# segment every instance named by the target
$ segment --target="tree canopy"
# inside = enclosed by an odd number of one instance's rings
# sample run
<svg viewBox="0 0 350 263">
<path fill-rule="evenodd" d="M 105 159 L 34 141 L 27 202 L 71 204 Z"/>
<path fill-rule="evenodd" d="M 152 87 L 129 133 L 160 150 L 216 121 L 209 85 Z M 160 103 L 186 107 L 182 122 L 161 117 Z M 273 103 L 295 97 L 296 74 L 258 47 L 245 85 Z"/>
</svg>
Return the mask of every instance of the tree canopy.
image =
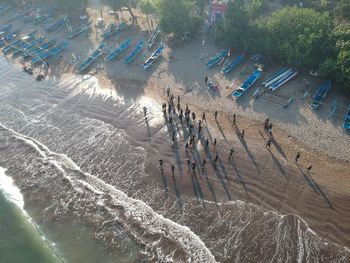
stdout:
<svg viewBox="0 0 350 263">
<path fill-rule="evenodd" d="M 321 63 L 328 55 L 330 48 L 333 43 L 329 36 L 331 35 L 333 27 L 332 21 L 330 17 L 327 13 L 321 13 L 308 8 L 286 7 L 273 13 L 270 17 L 256 20 L 252 25 L 254 34 L 256 41 L 251 40 L 250 42 L 253 49 L 262 51 L 263 53 L 272 58 L 281 60 L 289 64 L 299 66 L 315 66 Z"/>
<path fill-rule="evenodd" d="M 192 2 L 187 0 L 159 0 L 157 4 L 157 9 L 159 17 L 159 23 L 161 30 L 165 33 L 174 33 L 176 37 L 180 37 L 187 31 L 192 34 L 196 32 L 200 27 L 200 18 L 191 12 L 191 7 L 193 7 Z"/>
</svg>

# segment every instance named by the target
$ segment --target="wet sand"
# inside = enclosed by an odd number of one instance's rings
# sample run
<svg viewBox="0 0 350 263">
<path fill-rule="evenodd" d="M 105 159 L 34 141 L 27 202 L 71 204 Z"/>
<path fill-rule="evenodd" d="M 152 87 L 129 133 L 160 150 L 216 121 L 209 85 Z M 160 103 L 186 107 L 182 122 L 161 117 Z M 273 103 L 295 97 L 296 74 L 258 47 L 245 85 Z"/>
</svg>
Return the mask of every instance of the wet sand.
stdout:
<svg viewBox="0 0 350 263">
<path fill-rule="evenodd" d="M 234 73 L 232 78 L 224 80 L 216 73 L 206 71 L 203 65 L 198 70 L 193 66 L 200 63 L 201 53 L 212 53 L 218 48 L 209 43 L 203 48 L 207 49 L 193 54 L 200 42 L 196 41 L 183 49 L 175 51 L 175 61 L 168 60 L 166 54 L 164 60 L 149 72 L 141 72 L 138 62 L 128 67 L 119 62 L 104 68 L 97 76 L 102 90 L 106 94 L 144 105 L 144 96 L 155 99 L 159 103 L 155 111 L 160 111 L 159 104 L 165 101 L 165 91 L 168 85 L 175 96 L 181 95 L 182 107 L 188 102 L 191 111 L 195 111 L 198 119 L 202 110 L 206 110 L 208 120 L 204 128 L 204 137 L 219 140 L 215 150 L 211 145 L 209 157 L 205 152 L 202 143 L 198 142 L 196 149 L 186 155 L 184 144 L 187 133 L 176 118 L 176 126 L 178 131 L 175 150 L 171 146 L 171 127 L 160 117 L 152 126 L 146 123 L 141 113 L 138 118 L 138 127 L 131 125 L 127 119 L 118 120 L 118 127 L 125 129 L 129 137 L 135 139 L 132 143 L 146 148 L 147 156 L 145 170 L 162 191 L 168 202 L 177 204 L 176 212 L 181 208 L 181 199 L 188 199 L 193 201 L 193 215 L 189 217 L 191 230 L 197 233 L 210 248 L 216 245 L 210 243 L 216 235 L 228 235 L 224 231 L 215 233 L 208 231 L 208 239 L 202 232 L 205 224 L 200 218 L 196 218 L 194 214 L 200 215 L 210 209 L 207 220 L 217 220 L 225 215 L 226 206 L 240 205 L 240 200 L 253 204 L 286 217 L 290 214 L 299 215 L 322 239 L 333 241 L 342 246 L 350 247 L 350 218 L 349 201 L 350 177 L 349 154 L 350 144 L 348 135 L 341 130 L 339 122 L 328 120 L 325 110 L 314 114 L 301 99 L 282 112 L 281 108 L 266 102 L 245 100 L 240 105 L 227 98 L 229 91 L 224 88 L 236 77 L 240 81 L 248 74 L 252 65 L 242 66 L 239 71 L 246 71 L 246 74 Z M 50 78 L 69 79 L 72 66 L 66 63 L 57 64 L 53 62 L 50 71 Z M 110 124 L 115 125 L 112 110 L 105 106 L 94 115 L 94 109 L 89 110 L 89 115 Z M 268 136 L 264 130 L 262 121 L 267 115 L 275 124 L 273 131 L 273 143 L 270 150 L 264 147 Z M 220 95 L 207 93 L 202 77 L 206 74 L 220 82 Z M 208 162 L 204 174 L 198 168 L 195 174 L 190 172 L 185 162 L 188 158 L 199 163 L 201 159 L 206 158 Z M 306 81 L 301 78 L 286 85 L 286 90 L 292 89 L 294 94 L 299 98 Z M 72 41 L 72 49 L 91 49 L 96 42 L 91 35 L 90 44 L 83 41 Z M 216 171 L 209 161 L 217 152 L 220 158 L 219 167 Z M 232 112 L 238 113 L 236 125 L 232 125 L 230 120 Z M 164 174 L 157 167 L 159 158 L 164 160 Z M 302 153 L 298 165 L 293 161 L 297 150 Z M 218 122 L 213 121 L 213 111 L 220 109 Z M 232 160 L 228 161 L 228 152 L 232 146 L 235 151 Z M 304 169 L 312 162 L 314 167 L 309 174 Z M 171 175 L 170 166 L 173 162 L 175 166 L 175 177 Z M 245 140 L 240 137 L 241 129 L 245 129 Z M 169 218 L 182 221 L 175 215 L 168 214 Z M 230 257 L 222 257 L 222 262 L 230 262 Z M 200 228 L 196 228 L 196 220 L 204 225 Z M 193 85 L 193 90 L 188 93 L 184 90 Z M 63 55 L 68 62 L 70 53 Z M 147 184 L 147 180 L 143 181 L 138 184 Z M 196 63 L 189 62 L 197 59 Z"/>
</svg>

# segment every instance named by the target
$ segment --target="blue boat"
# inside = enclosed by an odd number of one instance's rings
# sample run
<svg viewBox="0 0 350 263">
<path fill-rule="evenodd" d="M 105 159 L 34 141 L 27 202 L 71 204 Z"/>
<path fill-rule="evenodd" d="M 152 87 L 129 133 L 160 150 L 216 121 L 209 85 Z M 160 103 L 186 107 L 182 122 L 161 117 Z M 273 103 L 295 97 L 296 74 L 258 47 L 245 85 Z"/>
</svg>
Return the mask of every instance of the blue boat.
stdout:
<svg viewBox="0 0 350 263">
<path fill-rule="evenodd" d="M 4 36 L 0 39 L 0 46 L 6 45 L 5 44 L 6 42 L 10 42 L 11 40 L 15 39 L 15 37 L 19 34 L 20 30 L 15 30 L 8 32 L 2 35 Z"/>
<path fill-rule="evenodd" d="M 57 40 L 58 39 L 54 39 L 50 41 L 46 42 L 44 42 L 45 38 L 42 37 L 42 38 L 37 39 L 34 43 L 26 45 L 23 49 L 18 51 L 20 52 L 24 52 L 23 56 L 22 54 L 20 58 L 21 59 L 25 59 L 29 57 L 34 57 L 36 54 L 41 52 L 49 48 L 55 44 Z"/>
<path fill-rule="evenodd" d="M 3 49 L 3 53 L 6 55 L 12 51 L 19 48 L 23 47 L 29 41 L 30 41 L 35 37 L 36 31 L 32 31 L 32 32 L 25 36 L 20 39 L 15 40 L 12 42 L 7 46 Z"/>
<path fill-rule="evenodd" d="M 331 86 L 331 81 L 327 80 L 329 81 L 327 81 L 320 85 L 318 89 L 313 98 L 313 101 L 311 105 L 312 109 L 315 110 L 317 109 L 326 95 L 329 90 L 330 90 Z"/>
<path fill-rule="evenodd" d="M 61 27 L 65 24 L 65 22 L 64 18 L 61 18 L 55 22 L 52 23 L 46 27 L 46 31 L 50 32 L 55 30 Z"/>
<path fill-rule="evenodd" d="M 149 58 L 144 62 L 143 67 L 144 70 L 148 69 L 154 62 L 155 61 L 158 59 L 165 47 L 163 43 L 161 43 L 159 47 L 155 50 Z"/>
<path fill-rule="evenodd" d="M 237 56 L 228 66 L 223 69 L 223 74 L 226 75 L 239 66 L 239 64 L 243 61 L 245 57 L 244 54 L 240 54 L 242 55 Z"/>
<path fill-rule="evenodd" d="M 343 128 L 347 130 L 350 130 L 350 103 L 347 110 L 347 111 L 345 115 L 344 121 L 343 124 Z"/>
<path fill-rule="evenodd" d="M 124 61 L 127 64 L 129 64 L 139 53 L 142 49 L 144 45 L 144 41 L 142 40 L 140 41 L 139 41 L 135 48 L 128 54 Z"/>
<path fill-rule="evenodd" d="M 87 59 L 80 65 L 79 70 L 81 73 L 87 69 L 102 53 L 104 48 L 105 48 L 105 43 L 101 43 L 94 52 L 90 55 L 88 59 Z"/>
<path fill-rule="evenodd" d="M 270 91 L 274 91 L 281 87 L 283 85 L 296 76 L 297 76 L 298 72 L 295 70 L 290 68 L 282 74 L 282 77 L 281 77 L 276 81 L 270 85 L 269 89 Z"/>
<path fill-rule="evenodd" d="M 208 64 L 206 64 L 208 68 L 210 68 L 218 64 L 222 59 L 228 55 L 228 49 L 224 50 L 219 53 L 215 56 L 210 59 L 207 63 Z"/>
<path fill-rule="evenodd" d="M 68 41 L 64 41 L 63 43 L 57 46 L 53 47 L 48 50 L 43 51 L 37 54 L 35 58 L 34 56 L 32 60 L 31 59 L 32 64 L 34 64 L 45 59 L 56 56 L 60 53 L 67 48 L 68 44 Z"/>
<path fill-rule="evenodd" d="M 114 60 L 115 59 L 123 53 L 130 45 L 132 41 L 129 37 L 128 39 L 121 44 L 118 48 L 116 48 L 110 52 L 106 59 L 110 61 Z"/>
<path fill-rule="evenodd" d="M 117 26 L 113 24 L 102 34 L 102 38 L 106 40 L 107 39 L 108 39 L 122 30 L 126 28 L 126 24 L 127 23 L 123 22 L 118 25 Z"/>
<path fill-rule="evenodd" d="M 256 69 L 249 77 L 249 78 L 244 81 L 244 82 L 237 90 L 233 91 L 231 95 L 237 99 L 241 97 L 257 80 L 261 75 L 262 73 L 260 69 Z"/>
</svg>

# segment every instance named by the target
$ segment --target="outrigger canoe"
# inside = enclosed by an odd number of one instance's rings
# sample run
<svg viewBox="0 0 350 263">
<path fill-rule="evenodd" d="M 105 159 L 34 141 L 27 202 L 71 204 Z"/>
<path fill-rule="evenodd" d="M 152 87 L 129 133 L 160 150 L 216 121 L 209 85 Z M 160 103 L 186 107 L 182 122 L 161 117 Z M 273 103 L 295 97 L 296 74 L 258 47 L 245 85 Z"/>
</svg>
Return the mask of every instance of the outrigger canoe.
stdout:
<svg viewBox="0 0 350 263">
<path fill-rule="evenodd" d="M 102 53 L 104 48 L 105 48 L 105 43 L 101 43 L 96 49 L 89 57 L 89 58 L 84 61 L 79 67 L 79 71 L 82 72 L 86 70 Z"/>
<path fill-rule="evenodd" d="M 10 42 L 11 40 L 15 39 L 15 38 L 20 32 L 19 28 L 18 30 L 14 30 L 9 32 L 4 33 L 1 39 L 0 40 L 0 46 L 6 45 L 5 44 L 6 42 Z"/>
<path fill-rule="evenodd" d="M 312 109 L 315 110 L 317 109 L 328 92 L 330 90 L 331 86 L 331 81 L 327 80 L 329 81 L 327 81 L 320 85 L 318 89 L 313 98 L 313 101 L 311 105 Z"/>
<path fill-rule="evenodd" d="M 343 126 L 344 129 L 349 130 L 350 130 L 350 103 L 347 110 L 347 111 L 345 115 Z"/>
<path fill-rule="evenodd" d="M 152 48 L 153 45 L 155 41 L 159 35 L 161 31 L 160 30 L 158 26 L 157 26 L 152 33 L 148 41 L 147 40 L 147 45 L 148 49 Z"/>
<path fill-rule="evenodd" d="M 281 78 L 273 83 L 271 85 L 269 88 L 270 91 L 274 91 L 276 90 L 283 85 L 296 76 L 297 76 L 298 72 L 297 71 L 293 69 L 290 69 L 284 73 L 282 78 Z"/>
<path fill-rule="evenodd" d="M 127 64 L 131 62 L 139 53 L 142 49 L 144 45 L 144 41 L 142 39 L 141 42 L 140 40 L 136 46 L 133 51 L 130 51 L 132 52 L 128 54 L 124 61 Z"/>
<path fill-rule="evenodd" d="M 88 26 L 84 26 L 80 28 L 78 28 L 68 33 L 67 36 L 68 38 L 72 39 L 90 30 L 91 28 Z"/>
<path fill-rule="evenodd" d="M 144 70 L 148 69 L 154 62 L 155 61 L 158 59 L 165 47 L 163 43 L 161 43 L 159 47 L 155 50 L 149 58 L 144 62 L 143 67 Z"/>
<path fill-rule="evenodd" d="M 43 51 L 37 54 L 36 57 L 33 58 L 31 62 L 34 64 L 45 59 L 56 56 L 60 53 L 65 49 L 66 49 L 68 45 L 68 41 L 64 41 L 63 43 L 57 46 L 53 47 L 48 50 Z"/>
<path fill-rule="evenodd" d="M 115 59 L 123 53 L 130 45 L 132 41 L 129 37 L 127 40 L 123 42 L 120 46 L 112 50 L 109 55 L 108 55 L 106 59 L 110 61 L 114 60 Z"/>
<path fill-rule="evenodd" d="M 208 61 L 206 65 L 207 65 L 208 68 L 214 67 L 216 65 L 225 57 L 228 55 L 228 49 L 227 49 L 225 50 L 224 50 L 219 53 L 213 57 Z"/>
<path fill-rule="evenodd" d="M 15 40 L 3 49 L 3 53 L 6 55 L 10 53 L 10 52 L 14 50 L 22 47 L 30 41 L 35 37 L 36 31 L 32 31 L 32 32 L 25 36 L 20 39 Z"/>
<path fill-rule="evenodd" d="M 29 57 L 34 57 L 39 53 L 47 49 L 48 49 L 56 43 L 57 39 L 53 39 L 47 42 L 44 42 L 45 39 L 44 38 L 40 38 L 37 43 L 34 44 L 23 50 L 24 54 L 19 58 L 21 59 L 25 59 Z"/>
<path fill-rule="evenodd" d="M 113 24 L 102 34 L 102 38 L 106 40 L 107 39 L 116 34 L 122 30 L 126 28 L 126 24 L 125 22 L 121 22 L 119 25 L 115 25 Z"/>
<path fill-rule="evenodd" d="M 283 77 L 287 70 L 288 72 L 289 68 L 284 68 L 276 72 L 269 78 L 262 83 L 262 86 L 265 88 L 267 88 L 272 84 L 277 81 L 281 78 Z"/>
<path fill-rule="evenodd" d="M 250 75 L 248 79 L 246 79 L 242 85 L 236 90 L 234 90 L 231 95 L 237 99 L 241 97 L 257 80 L 261 75 L 262 73 L 260 69 L 257 69 Z"/>
<path fill-rule="evenodd" d="M 239 66 L 240 63 L 244 60 L 245 56 L 246 55 L 242 54 L 238 56 L 228 65 L 228 66 L 223 69 L 223 74 L 226 75 Z"/>
<path fill-rule="evenodd" d="M 51 32 L 49 31 L 53 31 L 59 28 L 65 24 L 65 20 L 64 18 L 60 18 L 60 19 L 55 22 L 54 22 L 46 27 L 46 31 Z"/>
</svg>

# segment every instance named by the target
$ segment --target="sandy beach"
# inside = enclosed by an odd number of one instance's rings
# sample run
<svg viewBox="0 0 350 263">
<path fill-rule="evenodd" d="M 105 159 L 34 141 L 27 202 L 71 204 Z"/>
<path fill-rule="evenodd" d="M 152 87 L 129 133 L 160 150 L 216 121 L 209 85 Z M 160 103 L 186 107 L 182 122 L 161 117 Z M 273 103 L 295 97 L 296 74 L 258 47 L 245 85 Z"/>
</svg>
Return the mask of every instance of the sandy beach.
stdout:
<svg viewBox="0 0 350 263">
<path fill-rule="evenodd" d="M 115 119 L 115 114 L 106 106 L 104 114 L 93 109 L 81 110 L 82 115 L 100 120 L 109 125 L 123 127 L 135 146 L 141 146 L 148 152 L 144 171 L 150 176 L 138 181 L 139 185 L 156 184 L 169 203 L 184 203 L 193 202 L 192 215 L 180 222 L 175 213 L 163 211 L 170 219 L 189 226 L 194 233 L 198 234 L 208 247 L 215 248 L 214 239 L 231 233 L 209 231 L 202 233 L 207 223 L 200 219 L 200 214 L 209 213 L 213 221 L 224 218 L 234 221 L 235 215 L 228 212 L 232 207 L 242 205 L 240 201 L 262 208 L 261 216 L 275 212 L 285 220 L 295 220 L 289 215 L 298 215 L 305 224 L 301 228 L 310 228 L 326 243 L 330 241 L 338 245 L 323 245 L 320 254 L 350 246 L 350 134 L 342 129 L 341 108 L 346 106 L 350 99 L 333 89 L 319 110 L 313 111 L 310 106 L 310 98 L 302 99 L 306 83 L 310 85 L 314 91 L 321 81 L 313 78 L 302 72 L 277 92 L 282 96 L 292 96 L 296 99 L 286 108 L 263 98 L 253 99 L 251 90 L 239 103 L 230 98 L 233 88 L 239 86 L 254 69 L 254 62 L 248 60 L 226 78 L 216 69 L 208 70 L 205 64 L 209 57 L 221 50 L 205 34 L 177 48 L 168 47 L 160 60 L 150 70 L 144 71 L 141 66 L 143 53 L 130 65 L 125 65 L 122 61 L 104 62 L 98 73 L 92 69 L 87 75 L 91 74 L 98 84 L 98 89 L 93 92 L 118 102 L 138 104 L 138 119 L 133 123 L 126 123 L 121 119 Z M 99 44 L 94 27 L 91 34 L 69 41 L 69 49 L 63 53 L 63 57 L 52 60 L 45 82 L 71 80 L 77 73 L 71 59 L 72 53 L 84 59 Z M 173 124 L 161 114 L 161 103 L 169 103 L 165 92 L 169 88 L 174 97 L 180 96 L 182 109 L 187 104 L 199 119 L 203 111 L 208 118 L 203 124 L 203 131 L 192 150 L 184 150 L 189 135 L 188 128 L 175 114 Z M 110 48 L 130 36 L 135 44 L 140 39 L 147 39 L 149 29 L 144 17 L 138 14 L 139 28 L 133 26 L 126 12 L 121 16 L 131 27 L 106 43 Z M 101 8 L 97 1 L 93 1 L 87 9 L 90 23 L 95 24 Z M 340 107 L 335 118 L 329 118 L 331 101 L 337 97 Z M 219 86 L 219 92 L 209 91 L 204 82 L 205 75 Z M 266 65 L 263 74 L 263 80 L 270 76 L 278 69 L 279 65 Z M 274 123 L 272 136 L 265 131 L 262 123 L 268 117 Z M 222 252 L 214 252 L 221 262 L 232 262 L 233 253 L 223 256 Z M 104 7 L 105 23 L 114 22 L 114 17 Z M 186 159 L 195 160 L 198 166 L 194 172 L 187 166 Z M 24 32 L 34 29 L 33 25 L 16 22 Z M 64 40 L 64 31 L 46 34 L 50 38 L 54 36 Z M 219 157 L 218 168 L 211 164 L 217 153 Z M 146 106 L 150 114 L 145 119 L 141 109 Z M 164 161 L 163 173 L 158 168 L 159 158 Z M 204 141 L 207 137 L 210 141 L 209 150 L 205 150 Z M 204 157 L 208 162 L 203 172 L 200 168 Z M 177 131 L 174 147 L 171 140 L 173 130 Z M 233 112 L 237 115 L 236 124 L 231 123 Z M 266 147 L 266 141 L 271 137 L 272 141 L 271 148 Z M 297 164 L 294 159 L 297 152 L 302 154 Z M 9 56 L 8 61 L 21 67 L 17 60 L 12 60 Z M 173 177 L 170 167 L 171 163 L 175 165 L 175 173 Z M 234 149 L 233 158 L 229 159 L 229 150 Z M 309 173 L 305 168 L 312 163 L 313 167 Z M 43 28 L 39 25 L 34 28 L 44 33 Z M 218 119 L 214 120 L 214 111 L 218 111 Z M 212 144 L 215 138 L 217 142 L 216 148 Z M 84 89 L 76 92 L 84 95 Z M 250 258 L 242 258 L 243 263 Z M 7 19 L 1 19 L 1 25 Z M 138 198 L 137 192 L 132 196 Z M 176 211 L 181 208 L 168 209 Z M 244 128 L 244 138 L 241 133 Z"/>
</svg>

